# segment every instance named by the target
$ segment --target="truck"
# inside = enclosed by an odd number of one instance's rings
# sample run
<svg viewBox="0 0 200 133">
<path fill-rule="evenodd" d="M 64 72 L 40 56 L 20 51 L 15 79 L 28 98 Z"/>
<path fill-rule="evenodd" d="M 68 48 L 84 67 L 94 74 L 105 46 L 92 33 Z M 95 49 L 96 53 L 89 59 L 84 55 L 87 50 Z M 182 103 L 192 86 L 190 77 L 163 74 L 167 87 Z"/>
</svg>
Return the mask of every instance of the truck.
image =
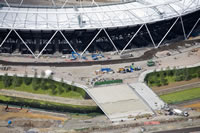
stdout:
<svg viewBox="0 0 200 133">
<path fill-rule="evenodd" d="M 147 65 L 148 67 L 155 66 L 155 62 L 151 60 L 149 60 L 148 62 L 147 60 Z"/>
<path fill-rule="evenodd" d="M 173 109 L 172 111 L 174 115 L 176 115 L 188 117 L 189 115 L 187 111 L 183 111 L 178 109 Z"/>
</svg>

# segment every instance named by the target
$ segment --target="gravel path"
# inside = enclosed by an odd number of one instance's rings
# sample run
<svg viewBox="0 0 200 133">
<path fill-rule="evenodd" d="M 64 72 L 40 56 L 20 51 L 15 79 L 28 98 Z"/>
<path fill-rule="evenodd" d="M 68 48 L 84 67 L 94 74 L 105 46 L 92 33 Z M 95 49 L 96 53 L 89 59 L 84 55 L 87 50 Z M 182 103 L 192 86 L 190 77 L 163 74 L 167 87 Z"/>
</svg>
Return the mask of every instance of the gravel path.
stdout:
<svg viewBox="0 0 200 133">
<path fill-rule="evenodd" d="M 44 101 L 53 102 L 65 104 L 79 105 L 90 106 L 96 106 L 95 102 L 92 100 L 83 100 L 73 99 L 60 97 L 52 96 L 41 94 L 36 94 L 25 92 L 17 91 L 13 90 L 9 90 L 1 89 L 0 92 L 1 95 L 3 95 L 17 97 L 25 98 L 30 99 L 40 100 Z"/>
</svg>

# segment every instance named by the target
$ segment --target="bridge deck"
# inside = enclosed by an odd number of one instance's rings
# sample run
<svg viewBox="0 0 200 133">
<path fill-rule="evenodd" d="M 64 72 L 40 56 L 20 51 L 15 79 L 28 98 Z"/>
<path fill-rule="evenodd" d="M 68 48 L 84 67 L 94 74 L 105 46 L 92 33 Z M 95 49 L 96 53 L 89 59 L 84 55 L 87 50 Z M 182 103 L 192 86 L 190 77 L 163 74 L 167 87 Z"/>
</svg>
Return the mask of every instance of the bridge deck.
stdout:
<svg viewBox="0 0 200 133">
<path fill-rule="evenodd" d="M 111 121 L 117 121 L 130 119 L 134 117 L 134 116 L 146 114 L 153 114 L 153 112 L 143 100 L 134 92 L 132 88 L 125 84 L 121 84 L 121 85 L 108 86 L 96 87 L 88 90 L 97 103 L 103 111 Z"/>
</svg>

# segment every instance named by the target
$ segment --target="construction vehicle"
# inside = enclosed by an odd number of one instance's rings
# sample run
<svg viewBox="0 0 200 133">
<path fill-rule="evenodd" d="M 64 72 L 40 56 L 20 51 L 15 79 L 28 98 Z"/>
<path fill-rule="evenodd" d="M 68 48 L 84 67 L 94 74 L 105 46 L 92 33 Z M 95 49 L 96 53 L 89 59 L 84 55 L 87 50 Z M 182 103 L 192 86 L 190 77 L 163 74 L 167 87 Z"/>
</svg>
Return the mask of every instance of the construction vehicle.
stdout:
<svg viewBox="0 0 200 133">
<path fill-rule="evenodd" d="M 70 57 L 72 57 L 71 60 L 76 60 L 76 59 L 81 57 L 80 54 L 73 51 L 71 53 L 72 56 Z M 86 60 L 88 59 L 84 56 L 82 56 L 82 59 Z"/>
<path fill-rule="evenodd" d="M 126 73 L 125 69 L 123 68 L 119 68 L 118 73 Z"/>
<path fill-rule="evenodd" d="M 101 71 L 105 73 L 114 73 L 114 71 L 110 68 L 101 68 Z"/>
<path fill-rule="evenodd" d="M 155 62 L 151 60 L 147 61 L 147 66 L 152 67 L 150 66 L 155 66 Z"/>
<path fill-rule="evenodd" d="M 100 58 L 104 58 L 104 55 L 100 54 L 92 54 L 91 56 L 93 60 L 98 60 Z"/>
<path fill-rule="evenodd" d="M 183 111 L 178 109 L 173 109 L 172 111 L 174 115 L 176 115 L 188 117 L 189 115 L 187 111 Z"/>
</svg>

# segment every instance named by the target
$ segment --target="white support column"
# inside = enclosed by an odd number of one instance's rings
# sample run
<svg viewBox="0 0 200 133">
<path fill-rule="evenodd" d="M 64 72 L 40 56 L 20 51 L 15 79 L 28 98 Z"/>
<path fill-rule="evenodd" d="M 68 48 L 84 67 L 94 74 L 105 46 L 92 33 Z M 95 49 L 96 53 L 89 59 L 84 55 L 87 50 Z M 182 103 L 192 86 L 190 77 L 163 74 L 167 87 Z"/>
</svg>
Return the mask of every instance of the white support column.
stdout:
<svg viewBox="0 0 200 133">
<path fill-rule="evenodd" d="M 21 0 L 20 4 L 18 5 L 21 6 L 23 2 L 23 1 L 24 0 Z"/>
<path fill-rule="evenodd" d="M 156 47 L 157 49 L 163 41 L 171 30 L 177 22 L 179 18 L 179 16 L 175 21 L 167 32 L 161 40 Z"/>
<path fill-rule="evenodd" d="M 10 4 L 6 1 L 8 0 L 4 0 L 4 1 L 9 8 L 10 6 Z"/>
<path fill-rule="evenodd" d="M 52 3 L 55 8 L 56 6 L 55 1 L 53 0 L 52 1 Z"/>
<path fill-rule="evenodd" d="M 63 31 L 59 31 L 65 40 L 69 45 L 74 52 L 77 53 L 74 49 L 71 44 L 62 32 Z"/>
<path fill-rule="evenodd" d="M 120 54 L 121 55 L 127 47 L 135 37 L 145 24 L 144 24 L 142 25 L 141 25 L 139 29 L 137 31 L 132 37 L 123 49 Z"/>
<path fill-rule="evenodd" d="M 98 32 L 90 42 L 81 54 L 80 56 L 82 57 L 82 56 L 89 47 L 93 42 L 102 30 L 101 28 Z"/>
<path fill-rule="evenodd" d="M 65 0 L 65 1 L 61 8 L 64 8 L 68 1 L 69 0 Z"/>
<path fill-rule="evenodd" d="M 114 47 L 117 52 L 119 52 L 119 51 L 114 43 L 105 29 L 103 29 L 110 41 Z"/>
<path fill-rule="evenodd" d="M 50 43 L 51 41 L 57 33 L 59 31 L 57 30 L 52 36 L 49 40 L 44 47 L 37 56 L 36 58 L 40 58 L 39 57 Z"/>
<path fill-rule="evenodd" d="M 146 24 L 145 25 L 146 29 L 152 42 L 154 46 L 155 47 L 156 47 L 155 43 L 153 39 L 149 30 Z"/>
<path fill-rule="evenodd" d="M 182 16 L 180 16 L 181 23 L 184 36 L 185 40 L 187 39 L 185 31 L 184 22 L 183 24 Z"/>
<path fill-rule="evenodd" d="M 11 33 L 12 31 L 12 29 L 11 29 L 4 39 L 0 45 L 1 48 L 2 46 L 5 42 Z"/>
<path fill-rule="evenodd" d="M 31 49 L 30 49 L 26 43 L 18 33 L 14 28 L 13 30 L 22 42 L 27 48 L 36 59 L 36 57 L 34 53 L 33 53 Z"/>
<path fill-rule="evenodd" d="M 196 22 L 191 30 L 187 36 L 187 40 L 188 38 L 191 34 L 200 20 L 200 17 Z"/>
</svg>

